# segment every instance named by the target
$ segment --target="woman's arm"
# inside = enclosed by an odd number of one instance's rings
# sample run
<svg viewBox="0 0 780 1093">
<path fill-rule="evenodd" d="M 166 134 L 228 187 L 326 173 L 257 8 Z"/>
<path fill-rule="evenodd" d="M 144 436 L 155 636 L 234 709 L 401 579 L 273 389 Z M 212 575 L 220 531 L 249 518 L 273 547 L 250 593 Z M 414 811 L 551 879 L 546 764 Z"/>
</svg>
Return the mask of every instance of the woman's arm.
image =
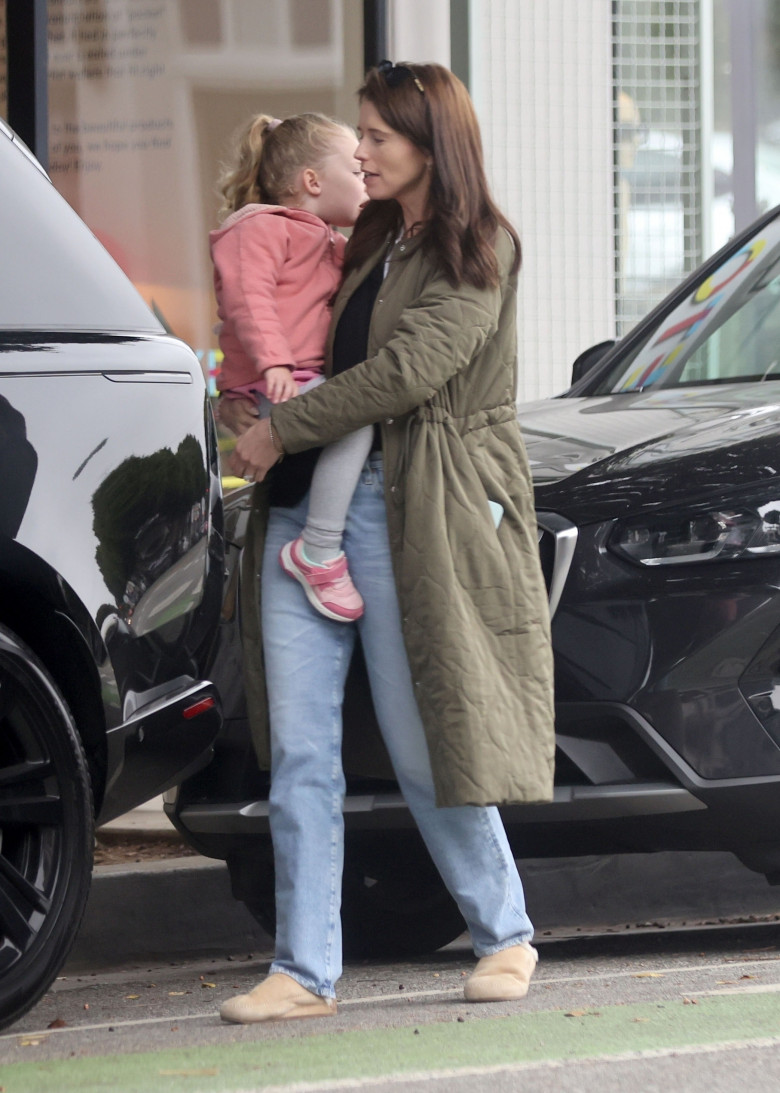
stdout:
<svg viewBox="0 0 780 1093">
<path fill-rule="evenodd" d="M 231 470 L 238 476 L 249 480 L 262 481 L 270 469 L 282 458 L 284 451 L 268 417 L 257 421 L 240 436 L 235 448 L 229 459 Z"/>
<path fill-rule="evenodd" d="M 319 387 L 275 408 L 272 413 L 273 427 L 287 451 L 295 452 L 326 444 L 358 428 L 407 413 L 423 403 L 456 374 L 468 366 L 497 328 L 504 296 L 502 288 L 477 289 L 467 284 L 454 289 L 442 278 L 435 278 L 415 301 L 404 309 L 392 337 L 375 356 L 332 378 Z"/>
</svg>

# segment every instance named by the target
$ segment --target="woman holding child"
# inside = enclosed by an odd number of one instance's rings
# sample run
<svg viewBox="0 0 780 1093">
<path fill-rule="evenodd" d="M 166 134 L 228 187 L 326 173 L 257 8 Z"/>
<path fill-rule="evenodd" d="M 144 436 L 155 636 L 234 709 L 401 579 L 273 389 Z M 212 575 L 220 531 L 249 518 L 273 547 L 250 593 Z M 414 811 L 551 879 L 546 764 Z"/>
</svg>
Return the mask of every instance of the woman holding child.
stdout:
<svg viewBox="0 0 780 1093">
<path fill-rule="evenodd" d="M 241 433 L 232 460 L 235 473 L 260 482 L 284 471 L 285 460 L 371 426 L 372 446 L 349 505 L 341 543 L 362 606 L 362 616 L 347 624 L 322 615 L 277 560 L 285 545 L 297 540 L 306 525 L 307 498 L 268 507 L 266 485 L 257 490 L 258 526 L 267 524 L 260 587 L 263 656 L 268 697 L 272 781 L 270 812 L 276 871 L 277 951 L 268 977 L 250 992 L 224 1003 L 222 1018 L 240 1023 L 334 1013 L 336 984 L 341 972 L 340 892 L 343 856 L 341 710 L 344 681 L 357 633 L 363 647 L 378 722 L 402 792 L 439 871 L 464 916 L 479 963 L 464 985 L 467 1001 L 497 1001 L 524 997 L 537 960 L 520 878 L 495 805 L 551 798 L 554 749 L 551 656 L 546 592 L 539 564 L 531 479 L 516 416 L 516 276 L 520 261 L 519 239 L 489 195 L 474 108 L 462 83 L 441 65 L 382 63 L 368 73 L 361 91 L 357 152 L 369 200 L 347 245 L 343 282 L 334 304 L 325 362 L 326 383 L 274 405 L 262 421 L 234 406 L 228 423 Z"/>
</svg>

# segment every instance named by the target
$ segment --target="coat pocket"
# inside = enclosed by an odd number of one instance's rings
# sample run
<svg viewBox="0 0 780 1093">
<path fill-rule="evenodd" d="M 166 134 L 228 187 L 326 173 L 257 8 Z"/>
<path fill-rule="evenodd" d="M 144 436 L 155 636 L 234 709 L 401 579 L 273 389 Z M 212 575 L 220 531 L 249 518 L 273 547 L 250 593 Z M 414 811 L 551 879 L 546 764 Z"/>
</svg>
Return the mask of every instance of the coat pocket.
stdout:
<svg viewBox="0 0 780 1093">
<path fill-rule="evenodd" d="M 495 632 L 517 631 L 524 627 L 512 564 L 514 530 L 504 517 L 503 508 L 497 501 L 492 512 L 490 499 L 465 443 L 451 421 L 416 419 L 411 429 L 406 459 L 402 578 L 405 592 L 426 602 L 431 617 L 449 616 L 451 625 L 483 625 Z M 503 517 L 497 529 L 496 515 Z"/>
</svg>

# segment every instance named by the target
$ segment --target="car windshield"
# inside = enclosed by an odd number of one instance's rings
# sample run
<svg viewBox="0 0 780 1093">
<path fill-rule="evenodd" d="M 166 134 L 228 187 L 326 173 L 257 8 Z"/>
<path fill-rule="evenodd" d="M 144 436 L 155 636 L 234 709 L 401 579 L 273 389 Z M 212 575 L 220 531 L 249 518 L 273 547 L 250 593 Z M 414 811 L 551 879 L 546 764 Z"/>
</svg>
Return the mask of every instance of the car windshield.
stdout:
<svg viewBox="0 0 780 1093">
<path fill-rule="evenodd" d="M 729 255 L 671 310 L 664 314 L 628 356 L 622 355 L 588 394 L 630 393 L 642 390 L 780 380 L 780 213 Z"/>
<path fill-rule="evenodd" d="M 6 125 L 1 128 L 0 140 L 0 331 L 97 331 L 162 333 L 162 328 L 127 277 L 54 187 L 25 148 L 12 141 Z"/>
</svg>

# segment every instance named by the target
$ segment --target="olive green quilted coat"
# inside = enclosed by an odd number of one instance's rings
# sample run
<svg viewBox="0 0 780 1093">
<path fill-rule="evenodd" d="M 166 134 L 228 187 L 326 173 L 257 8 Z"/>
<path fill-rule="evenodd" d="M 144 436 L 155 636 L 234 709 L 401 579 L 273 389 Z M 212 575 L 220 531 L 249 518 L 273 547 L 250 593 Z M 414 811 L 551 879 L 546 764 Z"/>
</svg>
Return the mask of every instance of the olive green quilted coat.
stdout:
<svg viewBox="0 0 780 1093">
<path fill-rule="evenodd" d="M 366 424 L 381 422 L 388 524 L 407 651 L 428 741 L 439 806 L 548 801 L 552 793 L 554 749 L 552 665 L 546 592 L 539 564 L 531 479 L 515 411 L 516 369 L 516 284 L 508 272 L 513 257 L 509 237 L 502 234 L 498 254 L 504 273 L 498 289 L 451 288 L 416 241 L 396 245 L 372 315 L 368 359 L 317 389 L 273 408 L 273 424 L 289 453 L 323 444 Z M 332 331 L 349 297 L 380 256 L 349 275 L 335 302 Z M 253 731 L 262 757 L 263 715 L 257 712 Z M 496 531 L 488 500 L 503 506 L 503 517 Z M 262 532 L 262 490 L 256 503 L 255 534 Z M 262 698 L 254 675 L 254 705 Z"/>
</svg>

